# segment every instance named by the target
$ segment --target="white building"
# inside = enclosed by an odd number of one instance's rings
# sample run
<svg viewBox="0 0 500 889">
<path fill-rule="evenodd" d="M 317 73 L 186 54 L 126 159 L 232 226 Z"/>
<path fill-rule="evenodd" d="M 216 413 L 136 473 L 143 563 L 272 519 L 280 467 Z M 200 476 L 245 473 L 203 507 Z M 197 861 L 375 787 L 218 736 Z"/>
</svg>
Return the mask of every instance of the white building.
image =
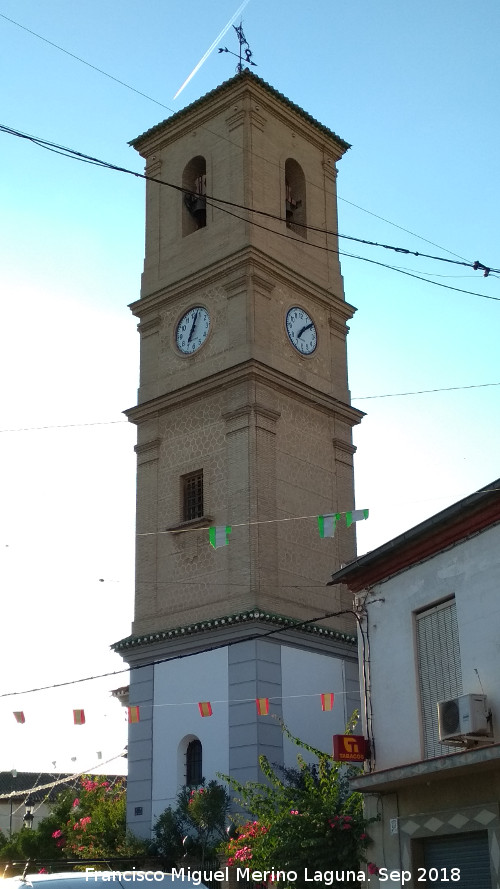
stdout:
<svg viewBox="0 0 500 889">
<path fill-rule="evenodd" d="M 406 887 L 455 885 L 463 889 L 490 889 L 500 884 L 500 479 L 334 573 L 331 583 L 345 583 L 354 595 L 360 624 L 360 673 L 363 683 L 365 733 L 371 743 L 371 759 L 363 776 L 353 781 L 353 787 L 366 795 L 367 815 L 381 814 L 381 822 L 372 829 L 376 845 L 369 855 L 380 867 L 412 873 Z"/>
</svg>

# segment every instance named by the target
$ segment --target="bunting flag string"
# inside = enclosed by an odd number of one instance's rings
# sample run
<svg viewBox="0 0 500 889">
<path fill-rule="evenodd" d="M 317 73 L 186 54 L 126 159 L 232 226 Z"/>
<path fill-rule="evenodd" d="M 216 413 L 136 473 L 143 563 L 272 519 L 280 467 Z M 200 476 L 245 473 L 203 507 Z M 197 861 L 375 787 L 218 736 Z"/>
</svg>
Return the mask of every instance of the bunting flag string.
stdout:
<svg viewBox="0 0 500 889">
<path fill-rule="evenodd" d="M 336 524 L 345 516 L 347 529 L 355 522 L 368 518 L 369 510 L 364 509 L 335 513 L 328 513 L 321 515 L 313 515 L 291 516 L 284 518 L 240 522 L 232 525 L 212 526 L 208 528 L 210 545 L 216 549 L 229 544 L 229 536 L 235 528 L 246 527 L 268 524 L 276 524 L 284 522 L 303 521 L 317 518 L 321 538 L 334 537 Z M 159 531 L 143 532 L 136 533 L 137 537 L 155 536 L 161 534 L 170 534 L 193 533 L 200 531 L 200 528 L 176 528 Z"/>
<path fill-rule="evenodd" d="M 275 696 L 272 700 L 286 701 L 307 698 L 320 698 L 322 712 L 328 712 L 333 709 L 335 696 L 347 694 L 346 690 L 337 692 L 320 693 L 314 692 L 303 694 L 280 696 Z M 202 717 L 208 717 L 213 715 L 212 701 L 205 701 L 197 702 L 192 700 L 172 703 L 153 704 L 153 708 L 159 708 L 181 706 L 197 706 Z M 269 715 L 270 698 L 266 697 L 257 698 L 246 698 L 234 700 L 230 703 L 248 703 L 255 701 L 258 716 Z M 127 712 L 127 720 L 129 724 L 135 724 L 141 722 L 140 705 L 131 705 L 126 708 Z M 85 712 L 82 708 L 72 710 L 74 725 L 85 725 L 87 720 Z M 24 711 L 12 711 L 17 724 L 26 724 L 26 717 Z M 218 700 L 214 703 L 228 704 L 229 700 Z M 28 712 L 28 723 L 30 715 Z M 99 759 L 102 754 L 98 754 Z"/>
<path fill-rule="evenodd" d="M 346 513 L 330 513 L 318 516 L 317 519 L 320 538 L 333 538 L 335 533 L 336 525 L 345 514 L 346 526 L 348 528 L 355 522 L 367 519 L 369 515 L 369 509 L 347 511 Z"/>
<path fill-rule="evenodd" d="M 333 709 L 334 701 L 334 693 L 321 693 L 321 708 L 323 712 L 330 711 Z"/>
<path fill-rule="evenodd" d="M 209 528 L 209 540 L 212 547 L 216 549 L 223 546 L 228 545 L 228 537 L 232 530 L 231 526 L 217 526 Z"/>
<path fill-rule="evenodd" d="M 258 715 L 261 716 L 268 715 L 269 711 L 269 699 L 265 697 L 263 698 L 256 698 L 256 706 Z"/>
<path fill-rule="evenodd" d="M 207 701 L 203 702 L 198 702 L 198 706 L 201 717 L 207 717 L 212 716 L 212 710 L 211 703 Z"/>
</svg>

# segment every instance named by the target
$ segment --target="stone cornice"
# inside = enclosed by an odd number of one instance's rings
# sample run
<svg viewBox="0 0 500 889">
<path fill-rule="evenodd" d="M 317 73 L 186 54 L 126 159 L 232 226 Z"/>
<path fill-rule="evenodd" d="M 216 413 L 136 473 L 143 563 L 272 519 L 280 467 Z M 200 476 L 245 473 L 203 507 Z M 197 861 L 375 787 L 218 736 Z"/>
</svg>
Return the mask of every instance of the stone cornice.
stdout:
<svg viewBox="0 0 500 889">
<path fill-rule="evenodd" d="M 360 422 L 364 413 L 300 381 L 253 360 L 249 360 L 233 367 L 212 374 L 208 377 L 195 382 L 128 409 L 124 413 L 131 422 L 138 423 L 158 416 L 176 407 L 179 403 L 186 404 L 206 397 L 214 392 L 220 392 L 221 389 L 247 382 L 258 383 L 295 398 L 321 412 L 340 417 L 352 427 Z"/>
<path fill-rule="evenodd" d="M 166 287 L 142 297 L 129 305 L 133 314 L 140 318 L 168 305 L 182 296 L 196 295 L 216 287 L 224 287 L 230 294 L 234 287 L 240 287 L 245 278 L 253 277 L 259 288 L 265 286 L 269 291 L 276 285 L 292 290 L 297 296 L 313 300 L 333 310 L 346 323 L 353 317 L 356 308 L 337 296 L 329 290 L 303 277 L 283 264 L 261 252 L 255 247 L 249 246 Z"/>
<path fill-rule="evenodd" d="M 178 112 L 134 139 L 129 144 L 145 157 L 155 150 L 159 150 L 180 136 L 188 125 L 191 129 L 202 126 L 213 120 L 215 115 L 229 106 L 234 107 L 234 103 L 247 94 L 254 96 L 263 107 L 270 106 L 274 117 L 280 117 L 288 125 L 299 131 L 303 131 L 311 141 L 315 141 L 322 146 L 327 146 L 333 156 L 338 159 L 350 148 L 349 144 L 259 77 L 246 69 Z"/>
<path fill-rule="evenodd" d="M 136 636 L 130 636 L 111 645 L 112 649 L 127 659 L 137 650 L 150 649 L 161 644 L 164 649 L 166 643 L 175 647 L 190 648 L 193 652 L 210 650 L 211 647 L 221 647 L 250 637 L 255 638 L 278 635 L 282 632 L 292 633 L 294 638 L 305 635 L 321 641 L 328 645 L 340 643 L 347 648 L 356 649 L 358 639 L 355 635 L 311 622 L 305 622 L 268 611 L 253 608 L 252 610 L 194 622 L 184 626 L 180 626 Z M 207 636 L 218 637 L 215 645 L 208 644 Z M 235 633 L 241 638 L 234 640 Z"/>
</svg>

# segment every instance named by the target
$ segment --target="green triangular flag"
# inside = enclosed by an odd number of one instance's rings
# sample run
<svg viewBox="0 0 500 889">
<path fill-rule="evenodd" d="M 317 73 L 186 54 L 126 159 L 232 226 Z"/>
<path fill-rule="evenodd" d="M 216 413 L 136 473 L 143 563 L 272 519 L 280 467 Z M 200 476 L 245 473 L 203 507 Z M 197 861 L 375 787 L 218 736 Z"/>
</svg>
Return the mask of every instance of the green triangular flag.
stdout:
<svg viewBox="0 0 500 889">
<path fill-rule="evenodd" d="M 232 529 L 230 526 L 218 526 L 209 528 L 209 538 L 211 546 L 215 548 L 218 548 L 222 546 L 228 545 L 228 537 Z"/>
<path fill-rule="evenodd" d="M 354 510 L 346 513 L 346 525 L 348 529 L 352 523 L 363 520 L 368 518 L 369 514 L 368 508 L 363 510 Z"/>
</svg>

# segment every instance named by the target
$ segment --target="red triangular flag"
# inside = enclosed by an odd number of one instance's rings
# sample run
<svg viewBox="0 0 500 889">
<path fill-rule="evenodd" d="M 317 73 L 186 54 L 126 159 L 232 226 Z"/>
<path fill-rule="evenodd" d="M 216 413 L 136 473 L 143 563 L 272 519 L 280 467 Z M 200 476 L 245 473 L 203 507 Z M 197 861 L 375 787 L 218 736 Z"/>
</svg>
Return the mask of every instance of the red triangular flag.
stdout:
<svg viewBox="0 0 500 889">
<path fill-rule="evenodd" d="M 13 714 L 15 718 L 17 723 L 21 724 L 25 724 L 25 719 L 24 712 L 22 711 L 14 711 Z"/>
<path fill-rule="evenodd" d="M 74 724 L 77 725 L 81 725 L 85 724 L 85 714 L 83 709 L 75 709 L 77 710 L 73 710 L 73 714 Z"/>
<path fill-rule="evenodd" d="M 257 713 L 261 716 L 269 714 L 269 698 L 257 698 L 256 701 Z"/>
<path fill-rule="evenodd" d="M 212 708 L 210 702 L 199 702 L 198 704 L 200 715 L 203 717 L 207 717 L 212 715 Z"/>
<path fill-rule="evenodd" d="M 133 723 L 138 723 L 140 720 L 140 710 L 139 706 L 128 706 L 128 722 L 132 724 Z"/>
<path fill-rule="evenodd" d="M 330 711 L 333 709 L 334 699 L 334 693 L 325 693 L 321 695 L 321 705 L 322 711 Z"/>
</svg>

